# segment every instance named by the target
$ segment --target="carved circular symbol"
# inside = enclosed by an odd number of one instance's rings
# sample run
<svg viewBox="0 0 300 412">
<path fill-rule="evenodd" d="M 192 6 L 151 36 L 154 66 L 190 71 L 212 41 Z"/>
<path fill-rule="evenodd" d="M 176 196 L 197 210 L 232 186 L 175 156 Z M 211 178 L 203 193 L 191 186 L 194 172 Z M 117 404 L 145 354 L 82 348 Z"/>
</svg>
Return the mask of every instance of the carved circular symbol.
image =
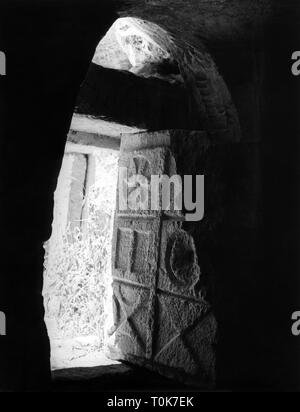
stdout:
<svg viewBox="0 0 300 412">
<path fill-rule="evenodd" d="M 196 286 L 199 281 L 201 273 L 196 253 L 194 242 L 191 236 L 189 236 L 184 230 L 174 233 L 170 240 L 167 248 L 166 261 L 166 265 L 168 273 L 172 281 L 178 286 L 192 288 Z"/>
</svg>

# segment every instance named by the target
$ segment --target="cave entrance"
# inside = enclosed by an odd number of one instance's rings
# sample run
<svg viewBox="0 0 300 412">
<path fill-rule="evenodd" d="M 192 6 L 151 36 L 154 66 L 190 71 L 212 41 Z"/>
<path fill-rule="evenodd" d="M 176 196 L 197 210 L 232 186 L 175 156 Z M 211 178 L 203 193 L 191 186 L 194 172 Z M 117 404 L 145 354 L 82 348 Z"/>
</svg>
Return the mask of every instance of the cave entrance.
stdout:
<svg viewBox="0 0 300 412">
<path fill-rule="evenodd" d="M 81 145 L 68 142 L 66 148 L 55 194 L 55 201 L 52 238 L 46 244 L 44 299 L 45 303 L 45 318 L 51 345 L 51 364 L 53 370 L 58 369 L 104 365 L 114 363 L 105 358 L 106 331 L 109 326 L 111 311 L 111 256 L 113 220 L 115 209 L 119 151 L 104 144 L 100 147 Z"/>
<path fill-rule="evenodd" d="M 206 261 L 202 270 L 197 256 L 203 253 L 203 245 L 211 242 L 210 228 L 216 227 L 214 207 L 206 216 L 206 224 L 195 222 L 188 226 L 182 213 L 176 210 L 130 210 L 119 207 L 121 191 L 117 193 L 118 153 L 120 169 L 126 168 L 130 176 L 138 175 L 149 183 L 152 176 L 191 176 L 205 175 L 208 182 L 208 198 L 218 199 L 215 165 L 219 162 L 217 143 L 239 140 L 239 122 L 230 94 L 213 61 L 207 53 L 181 41 L 156 24 L 136 18 L 121 18 L 116 21 L 99 44 L 78 96 L 61 175 L 67 174 L 58 185 L 52 238 L 47 246 L 45 298 L 46 316 L 52 347 L 52 367 L 67 368 L 75 366 L 100 366 L 105 364 L 104 347 L 109 358 L 144 368 L 181 381 L 205 387 L 213 386 L 215 379 L 215 349 L 217 326 L 204 279 L 210 278 L 210 266 Z M 108 313 L 112 315 L 109 331 L 105 328 Z M 136 196 L 139 192 L 138 187 L 132 187 L 130 193 Z M 59 365 L 59 355 L 67 355 Z M 72 197 L 70 193 L 73 186 L 77 188 Z M 98 236 L 105 238 L 98 244 Z M 104 150 L 106 154 L 96 155 Z"/>
</svg>

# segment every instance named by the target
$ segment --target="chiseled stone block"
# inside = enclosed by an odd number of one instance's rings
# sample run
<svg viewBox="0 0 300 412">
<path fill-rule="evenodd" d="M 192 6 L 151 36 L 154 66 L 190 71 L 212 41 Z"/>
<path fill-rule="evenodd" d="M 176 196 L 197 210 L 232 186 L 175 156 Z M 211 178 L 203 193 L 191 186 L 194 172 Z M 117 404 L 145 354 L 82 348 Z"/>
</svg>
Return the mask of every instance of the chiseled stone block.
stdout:
<svg viewBox="0 0 300 412">
<path fill-rule="evenodd" d="M 143 366 L 167 376 L 197 385 L 208 387 L 213 386 L 215 379 L 215 357 L 214 346 L 217 328 L 216 322 L 210 306 L 204 299 L 201 287 L 201 271 L 194 240 L 183 228 L 184 219 L 181 212 L 151 211 L 129 211 L 125 213 L 117 210 L 116 214 L 113 245 L 114 311 L 114 326 L 111 332 L 114 349 L 114 359 L 125 360 Z M 152 176 L 164 174 L 171 176 L 177 173 L 175 157 L 172 151 L 172 132 L 163 133 L 132 135 L 130 140 L 127 135 L 122 141 L 121 150 L 120 167 L 126 167 L 130 174 L 141 174 L 150 182 Z"/>
<path fill-rule="evenodd" d="M 114 281 L 113 286 L 114 295 L 113 299 L 114 319 L 114 325 L 111 334 L 114 334 L 114 343 L 120 352 L 122 359 L 126 360 L 131 357 L 145 358 L 146 356 L 148 340 L 151 333 L 148 326 L 148 320 L 149 316 L 148 311 L 148 304 L 150 291 L 147 289 Z"/>
<path fill-rule="evenodd" d="M 211 345 L 214 341 L 215 337 L 216 328 L 212 318 L 208 316 L 209 308 L 205 302 L 197 302 L 183 298 L 166 294 L 160 294 L 159 298 L 158 321 L 158 329 L 155 356 L 155 363 L 179 370 L 192 377 L 205 376 L 206 382 L 214 380 L 213 367 L 211 371 L 206 365 L 214 366 L 213 361 L 212 349 Z M 203 349 L 203 343 L 206 339 L 207 346 Z"/>
</svg>

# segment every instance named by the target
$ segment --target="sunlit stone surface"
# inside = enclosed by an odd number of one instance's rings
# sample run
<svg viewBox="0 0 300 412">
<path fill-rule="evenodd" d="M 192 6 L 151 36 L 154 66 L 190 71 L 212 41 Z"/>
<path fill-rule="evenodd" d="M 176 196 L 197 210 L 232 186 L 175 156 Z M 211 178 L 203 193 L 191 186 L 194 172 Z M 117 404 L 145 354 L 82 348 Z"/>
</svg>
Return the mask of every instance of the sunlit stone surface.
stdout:
<svg viewBox="0 0 300 412">
<path fill-rule="evenodd" d="M 55 196 L 55 205 L 52 237 L 46 245 L 44 300 L 46 313 L 45 317 L 51 344 L 51 360 L 53 369 L 67 368 L 79 366 L 96 366 L 109 363 L 104 354 L 106 331 L 112 323 L 111 314 L 111 250 L 112 228 L 116 197 L 118 151 L 106 149 L 96 149 L 88 155 L 72 152 L 74 146 L 67 146 Z"/>
</svg>

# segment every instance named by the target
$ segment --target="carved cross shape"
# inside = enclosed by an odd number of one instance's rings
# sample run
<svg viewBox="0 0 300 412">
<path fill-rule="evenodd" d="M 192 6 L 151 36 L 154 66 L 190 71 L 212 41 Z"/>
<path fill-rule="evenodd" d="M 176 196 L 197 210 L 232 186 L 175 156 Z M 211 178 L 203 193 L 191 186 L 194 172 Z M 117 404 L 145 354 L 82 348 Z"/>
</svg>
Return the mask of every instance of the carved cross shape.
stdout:
<svg viewBox="0 0 300 412">
<path fill-rule="evenodd" d="M 193 310 L 187 311 L 181 310 L 183 306 L 179 305 L 172 305 L 173 309 L 170 312 L 170 305 L 165 299 L 161 299 L 162 306 L 168 318 L 172 328 L 174 330 L 174 334 L 158 353 L 156 354 L 155 359 L 159 362 L 160 358 L 164 358 L 163 357 L 164 352 L 167 352 L 171 345 L 172 345 L 177 341 L 179 341 L 181 345 L 187 352 L 191 360 L 193 365 L 198 365 L 199 361 L 193 349 L 187 342 L 186 338 L 187 334 L 195 329 L 203 320 L 205 314 L 207 314 L 208 308 L 205 304 L 202 308 L 200 304 L 189 303 L 194 306 Z M 184 314 L 188 314 L 188 316 L 184 316 Z"/>
<path fill-rule="evenodd" d="M 122 335 L 128 336 L 130 339 L 135 341 L 140 347 L 145 354 L 146 348 L 146 344 L 145 344 L 132 319 L 135 314 L 139 312 L 143 304 L 141 294 L 139 294 L 137 301 L 133 303 L 131 302 L 127 302 L 121 291 L 121 285 L 118 285 L 118 287 L 115 291 L 115 297 L 117 300 L 125 317 L 121 323 L 117 326 L 114 332 L 115 333 L 119 332 Z M 124 328 L 125 326 L 129 328 L 130 332 L 125 331 Z"/>
</svg>

